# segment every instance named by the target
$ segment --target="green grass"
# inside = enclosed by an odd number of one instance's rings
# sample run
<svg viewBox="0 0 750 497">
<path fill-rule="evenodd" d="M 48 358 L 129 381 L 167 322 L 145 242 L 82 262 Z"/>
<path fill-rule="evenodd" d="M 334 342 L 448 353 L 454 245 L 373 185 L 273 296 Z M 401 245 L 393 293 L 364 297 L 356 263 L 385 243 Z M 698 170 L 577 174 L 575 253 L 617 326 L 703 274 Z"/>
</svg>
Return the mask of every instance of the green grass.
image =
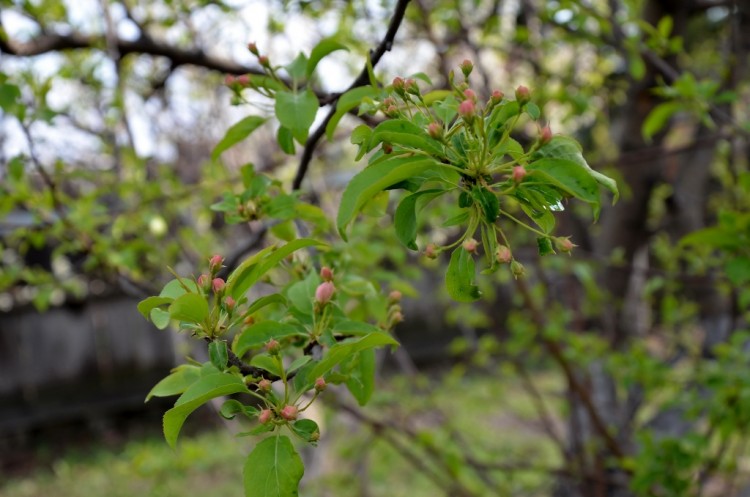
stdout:
<svg viewBox="0 0 750 497">
<path fill-rule="evenodd" d="M 531 421 L 535 416 L 533 405 L 516 382 L 500 373 L 469 379 L 458 371 L 439 380 L 396 377 L 382 383 L 366 412 L 372 417 L 407 424 L 417 438 L 399 437 L 400 441 L 431 467 L 455 474 L 465 486 L 476 490 L 479 495 L 491 495 L 481 490 L 487 486 L 464 462 L 461 450 L 467 448 L 473 457 L 492 463 L 531 463 L 538 466 L 553 466 L 559 463 L 554 447 Z M 93 449 L 87 453 L 75 452 L 64 454 L 48 469 L 40 469 L 29 475 L 0 483 L 0 497 L 128 497 L 141 496 L 170 497 L 199 495 L 242 496 L 242 468 L 245 456 L 252 448 L 253 438 L 234 438 L 225 428 L 181 439 L 177 450 L 171 450 L 161 438 L 154 436 L 131 441 L 119 450 Z M 316 414 L 324 430 L 320 448 L 307 450 L 304 455 L 310 462 L 309 469 L 301 495 L 308 497 L 360 496 L 359 489 L 366 486 L 369 497 L 433 497 L 445 491 L 415 468 L 412 462 L 390 444 L 347 416 L 327 410 Z M 535 472 L 498 470 L 488 473 L 493 482 L 491 494 L 514 495 L 547 495 L 547 478 Z M 536 379 L 540 389 L 553 394 L 560 386 L 559 378 L 541 375 Z M 446 455 L 436 467 L 424 455 L 434 448 Z M 457 442 L 457 433 L 463 441 Z"/>
</svg>

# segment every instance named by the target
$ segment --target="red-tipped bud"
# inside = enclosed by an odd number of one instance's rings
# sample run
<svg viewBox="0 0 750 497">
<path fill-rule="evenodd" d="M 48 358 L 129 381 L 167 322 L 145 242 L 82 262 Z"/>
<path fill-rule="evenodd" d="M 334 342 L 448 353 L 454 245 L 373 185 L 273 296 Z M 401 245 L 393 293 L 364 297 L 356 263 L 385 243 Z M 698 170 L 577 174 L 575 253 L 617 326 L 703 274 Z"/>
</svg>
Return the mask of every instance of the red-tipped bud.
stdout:
<svg viewBox="0 0 750 497">
<path fill-rule="evenodd" d="M 393 149 L 392 145 L 391 144 L 387 142 L 383 142 L 382 145 L 382 149 L 385 155 L 392 153 Z"/>
<path fill-rule="evenodd" d="M 477 249 L 478 245 L 478 243 L 475 239 L 471 238 L 464 241 L 462 246 L 464 250 L 471 253 L 475 253 Z"/>
<path fill-rule="evenodd" d="M 280 344 L 277 340 L 273 339 L 272 339 L 267 342 L 265 346 L 265 350 L 270 354 L 273 355 L 278 355 L 281 349 L 281 345 Z"/>
<path fill-rule="evenodd" d="M 561 252 L 566 253 L 570 253 L 573 249 L 573 248 L 577 246 L 570 241 L 569 237 L 555 237 L 553 240 L 556 249 Z"/>
<path fill-rule="evenodd" d="M 443 133 L 443 127 L 439 123 L 435 122 L 431 122 L 428 126 L 427 130 L 429 135 L 434 139 L 438 140 L 442 137 Z"/>
<path fill-rule="evenodd" d="M 270 67 L 270 64 L 268 56 L 262 55 L 258 57 L 258 61 L 262 67 Z"/>
<path fill-rule="evenodd" d="M 426 258 L 432 259 L 436 259 L 437 257 L 437 249 L 435 245 L 433 244 L 428 244 L 425 248 L 424 254 Z"/>
<path fill-rule="evenodd" d="M 465 59 L 459 66 L 464 76 L 464 77 L 468 78 L 472 71 L 474 66 L 473 65 L 472 61 Z"/>
<path fill-rule="evenodd" d="M 209 275 L 205 274 L 201 274 L 198 278 L 197 282 L 198 286 L 204 290 L 205 291 L 209 291 L 211 288 L 211 278 Z"/>
<path fill-rule="evenodd" d="M 525 86 L 519 85 L 515 91 L 515 95 L 516 99 L 520 105 L 524 105 L 526 103 L 530 101 L 530 90 Z"/>
<path fill-rule="evenodd" d="M 524 167 L 525 166 L 517 165 L 519 166 L 514 166 L 513 169 L 512 176 L 515 183 L 520 183 L 527 174 L 527 172 Z"/>
<path fill-rule="evenodd" d="M 243 87 L 247 87 L 250 86 L 250 76 L 246 74 L 245 74 L 238 76 L 236 79 L 236 83 Z"/>
<path fill-rule="evenodd" d="M 335 287 L 333 283 L 329 281 L 327 281 L 320 284 L 317 288 L 315 292 L 315 300 L 318 304 L 323 305 L 327 304 L 331 299 L 335 291 Z"/>
<path fill-rule="evenodd" d="M 394 304 L 400 302 L 402 298 L 402 294 L 399 290 L 394 290 L 389 293 L 388 300 L 389 304 Z"/>
<path fill-rule="evenodd" d="M 491 101 L 494 105 L 495 104 L 499 103 L 504 98 L 504 94 L 502 91 L 498 90 L 494 90 L 491 95 Z"/>
<path fill-rule="evenodd" d="M 398 109 L 395 105 L 389 105 L 388 107 L 384 109 L 384 113 L 387 117 L 394 118 L 398 117 L 399 114 Z"/>
<path fill-rule="evenodd" d="M 234 75 L 229 74 L 225 76 L 224 83 L 227 86 L 233 86 L 235 83 L 236 79 Z"/>
<path fill-rule="evenodd" d="M 404 321 L 404 317 L 401 311 L 396 311 L 391 315 L 390 322 L 390 326 L 392 327 Z"/>
<path fill-rule="evenodd" d="M 495 257 L 498 262 L 502 264 L 509 263 L 512 259 L 512 255 L 510 250 L 507 246 L 501 245 L 496 248 Z"/>
<path fill-rule="evenodd" d="M 476 110 L 475 103 L 471 100 L 468 99 L 463 101 L 459 105 L 458 110 L 458 114 L 465 120 L 469 120 L 473 118 L 475 114 Z"/>
<path fill-rule="evenodd" d="M 403 94 L 405 90 L 405 82 L 403 78 L 399 77 L 395 77 L 392 82 L 393 90 L 398 94 Z"/>
<path fill-rule="evenodd" d="M 222 278 L 218 278 L 218 277 L 213 279 L 212 284 L 212 288 L 215 294 L 216 293 L 220 293 L 225 287 L 225 282 Z"/>
<path fill-rule="evenodd" d="M 266 378 L 262 379 L 257 383 L 257 387 L 259 391 L 266 393 L 270 391 L 271 391 L 272 386 L 272 382 Z"/>
<path fill-rule="evenodd" d="M 525 273 L 525 269 L 523 265 L 519 262 L 515 260 L 513 260 L 510 264 L 510 266 L 511 272 L 516 279 L 519 277 L 523 276 Z"/>
<path fill-rule="evenodd" d="M 541 145 L 544 145 L 550 142 L 552 138 L 552 133 L 551 129 L 548 124 L 547 126 L 543 127 L 541 131 L 539 140 Z"/>
<path fill-rule="evenodd" d="M 285 405 L 280 412 L 281 417 L 288 421 L 292 421 L 297 419 L 298 415 L 298 407 L 291 405 Z"/>
<path fill-rule="evenodd" d="M 477 100 L 477 97 L 475 92 L 471 89 L 465 89 L 463 93 L 465 98 L 474 102 L 478 101 Z"/>
<path fill-rule="evenodd" d="M 406 92 L 415 95 L 419 95 L 420 91 L 418 85 L 414 79 L 410 78 L 407 78 L 404 83 Z"/>
<path fill-rule="evenodd" d="M 227 296 L 224 301 L 225 306 L 228 311 L 232 311 L 236 305 L 236 301 L 231 296 Z"/>
<path fill-rule="evenodd" d="M 258 56 L 259 54 L 258 48 L 255 42 L 252 42 L 248 43 L 248 50 L 254 55 Z"/>
<path fill-rule="evenodd" d="M 384 108 L 395 105 L 396 103 L 395 99 L 391 97 L 388 97 L 384 99 L 382 104 Z"/>
<path fill-rule="evenodd" d="M 320 277 L 325 281 L 332 281 L 334 277 L 333 272 L 329 267 L 325 266 L 321 268 L 320 273 Z"/>
<path fill-rule="evenodd" d="M 314 387 L 317 392 L 321 392 L 325 390 L 327 388 L 327 384 L 324 378 L 320 377 L 315 380 Z"/>
<path fill-rule="evenodd" d="M 224 259 L 221 255 L 216 254 L 212 256 L 209 260 L 209 269 L 213 272 L 214 272 L 218 271 L 221 267 L 223 263 Z"/>
<path fill-rule="evenodd" d="M 261 424 L 266 424 L 272 420 L 274 416 L 272 411 L 269 409 L 262 409 L 258 417 L 258 419 Z"/>
</svg>

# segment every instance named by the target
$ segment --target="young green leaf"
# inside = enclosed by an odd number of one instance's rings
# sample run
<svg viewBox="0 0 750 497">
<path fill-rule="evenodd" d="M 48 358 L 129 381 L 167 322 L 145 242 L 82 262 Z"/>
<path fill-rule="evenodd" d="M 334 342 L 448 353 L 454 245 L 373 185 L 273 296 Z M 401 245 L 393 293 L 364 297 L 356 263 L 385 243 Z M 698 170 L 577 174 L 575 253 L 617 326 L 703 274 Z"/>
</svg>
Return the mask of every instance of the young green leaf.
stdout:
<svg viewBox="0 0 750 497">
<path fill-rule="evenodd" d="M 332 38 L 325 38 L 320 41 L 312 50 L 306 66 L 306 74 L 308 78 L 312 75 L 321 59 L 335 51 L 342 50 L 349 51 L 346 46 Z"/>
<path fill-rule="evenodd" d="M 212 153 L 212 160 L 217 160 L 222 153 L 246 138 L 259 127 L 267 121 L 267 119 L 259 116 L 247 116 L 229 128 L 224 137 L 215 147 Z"/>
<path fill-rule="evenodd" d="M 535 180 L 555 187 L 565 194 L 591 204 L 595 212 L 598 213 L 600 203 L 599 188 L 596 180 L 586 168 L 571 160 L 556 158 L 542 158 L 532 163 L 526 168 L 528 172 L 527 178 L 531 178 Z"/>
<path fill-rule="evenodd" d="M 281 125 L 289 129 L 293 132 L 303 132 L 306 134 L 315 119 L 318 110 L 319 104 L 318 100 L 312 90 L 308 89 L 297 93 L 282 91 L 276 92 L 275 103 L 275 113 Z"/>
<path fill-rule="evenodd" d="M 289 155 L 293 155 L 295 152 L 295 147 L 294 138 L 290 129 L 283 126 L 280 126 L 277 132 L 277 142 L 279 146 L 283 152 Z"/>
<path fill-rule="evenodd" d="M 172 369 L 170 374 L 157 383 L 151 390 L 146 397 L 145 402 L 147 402 L 153 397 L 163 397 L 181 394 L 185 391 L 200 378 L 200 368 L 197 366 L 184 364 Z"/>
<path fill-rule="evenodd" d="M 380 143 L 385 142 L 400 146 L 405 148 L 428 152 L 433 155 L 440 157 L 445 157 L 442 145 L 437 141 L 429 136 L 425 130 L 405 119 L 391 119 L 381 123 L 373 130 L 373 134 L 369 145 L 370 150 Z"/>
<path fill-rule="evenodd" d="M 450 297 L 459 302 L 472 302 L 477 300 L 481 297 L 481 293 L 478 288 L 474 283 L 475 275 L 475 264 L 472 255 L 462 247 L 459 247 L 453 251 L 446 273 L 446 286 Z"/>
<path fill-rule="evenodd" d="M 476 184 L 471 191 L 471 195 L 477 203 L 481 206 L 485 219 L 489 223 L 493 223 L 496 221 L 499 214 L 499 202 L 497 196 L 490 191 Z"/>
<path fill-rule="evenodd" d="M 171 303 L 175 299 L 168 297 L 161 297 L 153 296 L 145 299 L 140 302 L 137 306 L 138 311 L 144 316 L 144 318 L 148 319 L 152 309 L 158 308 L 163 305 Z"/>
<path fill-rule="evenodd" d="M 551 239 L 547 237 L 537 237 L 538 252 L 540 256 L 550 255 L 551 254 L 555 254 L 552 243 Z"/>
<path fill-rule="evenodd" d="M 421 191 L 405 196 L 399 204 L 394 215 L 394 222 L 396 233 L 400 241 L 407 247 L 412 250 L 419 250 L 415 242 L 417 231 L 416 206 L 418 201 L 421 197 L 425 197 L 429 201 L 442 194 L 445 190 L 434 189 Z"/>
<path fill-rule="evenodd" d="M 209 355 L 210 361 L 219 371 L 223 371 L 226 369 L 228 361 L 228 351 L 226 342 L 222 341 L 212 341 L 209 345 Z"/>
<path fill-rule="evenodd" d="M 291 336 L 298 335 L 304 336 L 299 329 L 289 324 L 272 321 L 263 321 L 254 324 L 243 331 L 234 344 L 233 349 L 236 355 L 240 356 L 244 355 L 247 351 L 253 348 L 260 348 L 271 339 L 279 339 Z"/>
<path fill-rule="evenodd" d="M 309 419 L 302 419 L 294 422 L 290 427 L 295 433 L 303 439 L 312 444 L 315 445 L 320 436 L 320 431 L 316 422 Z"/>
<path fill-rule="evenodd" d="M 299 483 L 304 473 L 304 467 L 301 459 L 287 436 L 277 435 L 268 438 L 257 444 L 246 460 L 244 467 L 244 481 L 245 497 L 297 497 Z"/>
<path fill-rule="evenodd" d="M 326 136 L 329 141 L 333 139 L 334 132 L 339 122 L 343 116 L 359 105 L 364 98 L 369 97 L 373 97 L 379 94 L 380 90 L 371 86 L 358 87 L 348 91 L 339 97 L 336 106 L 336 111 L 326 126 Z M 371 128 L 365 126 L 368 130 Z"/>
<path fill-rule="evenodd" d="M 373 394 L 375 381 L 375 352 L 372 348 L 360 352 L 353 357 L 351 369 L 347 369 L 348 377 L 346 383 L 347 387 L 359 404 L 360 406 L 364 406 L 369 400 Z"/>
<path fill-rule="evenodd" d="M 168 309 L 171 318 L 177 320 L 195 323 L 199 323 L 208 317 L 209 311 L 208 304 L 205 297 L 201 295 L 192 293 L 187 293 L 174 300 Z"/>
</svg>

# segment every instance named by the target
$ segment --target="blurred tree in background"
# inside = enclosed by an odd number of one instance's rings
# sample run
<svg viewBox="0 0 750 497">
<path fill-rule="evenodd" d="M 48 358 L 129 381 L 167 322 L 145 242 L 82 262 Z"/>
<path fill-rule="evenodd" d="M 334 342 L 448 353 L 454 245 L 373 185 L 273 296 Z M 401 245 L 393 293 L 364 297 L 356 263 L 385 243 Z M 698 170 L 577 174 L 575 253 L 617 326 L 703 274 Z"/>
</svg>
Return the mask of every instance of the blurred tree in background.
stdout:
<svg viewBox="0 0 750 497">
<path fill-rule="evenodd" d="M 307 233 L 331 242 L 330 262 L 369 279 L 362 287 L 402 290 L 407 320 L 396 331 L 408 341 L 428 347 L 427 323 L 456 328 L 451 361 L 437 376 L 423 377 L 402 349 L 396 359 L 410 385 L 393 397 L 384 394 L 365 410 L 336 395 L 335 408 L 368 427 L 446 495 L 665 496 L 744 495 L 750 483 L 746 472 L 750 401 L 747 321 L 750 299 L 750 175 L 748 171 L 750 4 L 739 0 L 465 0 L 252 2 L 3 0 L 0 16 L 0 97 L 2 146 L 0 308 L 7 310 L 31 304 L 40 311 L 108 291 L 140 297 L 157 294 L 170 277 L 167 266 L 179 274 L 201 274 L 211 253 L 226 254 L 224 275 L 265 244 Z M 365 93 L 345 102 L 341 92 L 367 84 L 366 55 L 370 54 L 379 81 L 410 75 L 431 91 L 449 88 L 448 74 L 468 59 L 473 63 L 472 85 L 481 102 L 525 84 L 553 132 L 576 136 L 590 165 L 618 180 L 622 198 L 613 207 L 604 202 L 597 223 L 584 204 L 569 203 L 557 216 L 557 229 L 577 245 L 571 256 L 539 257 L 532 236 L 520 234 L 513 247 L 527 274 L 516 281 L 508 270 L 477 279 L 485 297 L 478 304 L 453 303 L 436 282 L 448 261 L 409 254 L 394 234 L 387 194 L 370 203 L 345 244 L 333 224 L 341 190 L 361 167 L 348 137 L 358 125 L 376 126 L 382 119 Z M 319 63 L 307 86 L 320 108 L 303 133 L 295 133 L 294 118 L 281 119 L 277 100 L 263 97 L 269 87 L 267 67 L 291 63 L 300 50 L 309 54 L 323 39 L 341 46 Z M 461 234 L 444 220 L 454 212 L 432 204 L 419 224 L 417 246 L 447 245 Z M 443 397 L 462 388 L 464 376 L 494 379 L 498 393 L 491 404 L 453 405 Z M 342 486 L 369 479 L 362 463 L 342 456 L 334 470 Z M 526 401 L 523 445 L 503 444 L 516 428 L 502 418 Z M 249 206 L 241 188 L 254 174 L 265 174 L 267 196 Z M 536 142 L 540 127 L 530 120 L 514 130 L 513 138 L 525 148 Z M 275 121 L 238 121 L 249 114 L 280 117 L 281 129 Z M 296 88 L 293 64 L 281 77 Z M 464 415 L 476 420 L 476 432 L 467 431 Z M 247 50 L 252 39 L 266 60 Z M 288 212 L 286 198 L 302 200 Z M 367 484 L 359 482 L 360 495 L 370 495 Z M 352 451 L 367 452 L 366 440 Z"/>
</svg>

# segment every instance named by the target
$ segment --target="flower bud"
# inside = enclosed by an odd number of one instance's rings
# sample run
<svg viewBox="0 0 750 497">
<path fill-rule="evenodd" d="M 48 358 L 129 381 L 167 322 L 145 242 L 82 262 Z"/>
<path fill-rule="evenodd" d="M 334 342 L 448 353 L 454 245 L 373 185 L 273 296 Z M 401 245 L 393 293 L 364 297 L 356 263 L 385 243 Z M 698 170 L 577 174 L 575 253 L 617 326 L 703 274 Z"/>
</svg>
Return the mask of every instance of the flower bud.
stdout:
<svg viewBox="0 0 750 497">
<path fill-rule="evenodd" d="M 431 122 L 428 126 L 427 130 L 429 135 L 434 139 L 438 140 L 442 138 L 443 132 L 443 127 L 437 122 Z"/>
<path fill-rule="evenodd" d="M 209 275 L 207 274 L 201 274 L 198 278 L 197 282 L 198 286 L 204 290 L 205 291 L 209 291 L 211 288 L 211 279 Z"/>
<path fill-rule="evenodd" d="M 395 105 L 389 105 L 383 112 L 387 117 L 394 118 L 398 117 L 399 114 L 398 109 Z"/>
<path fill-rule="evenodd" d="M 227 86 L 233 86 L 235 83 L 235 76 L 230 74 L 229 74 L 225 76 L 224 83 Z"/>
<path fill-rule="evenodd" d="M 220 269 L 223 263 L 224 259 L 221 255 L 216 254 L 212 256 L 209 260 L 209 269 L 210 269 L 212 273 L 214 273 Z"/>
<path fill-rule="evenodd" d="M 325 266 L 321 268 L 320 273 L 320 277 L 325 281 L 332 281 L 333 279 L 333 272 L 329 267 Z"/>
<path fill-rule="evenodd" d="M 471 238 L 464 241 L 462 247 L 463 245 L 463 249 L 470 253 L 475 253 L 477 249 L 478 243 L 475 239 Z"/>
<path fill-rule="evenodd" d="M 519 277 L 523 276 L 525 273 L 525 269 L 523 265 L 519 262 L 515 260 L 513 260 L 510 264 L 510 266 L 511 272 L 516 279 Z"/>
<path fill-rule="evenodd" d="M 248 50 L 254 55 L 258 56 L 259 54 L 258 48 L 255 42 L 252 42 L 248 43 Z"/>
<path fill-rule="evenodd" d="M 518 103 L 522 106 L 530 101 L 530 90 L 526 87 L 520 84 L 515 91 L 515 96 Z"/>
<path fill-rule="evenodd" d="M 573 248 L 577 246 L 570 241 L 569 237 L 554 237 L 553 240 L 556 249 L 561 252 L 566 253 L 570 253 Z"/>
<path fill-rule="evenodd" d="M 494 90 L 491 95 L 491 101 L 494 105 L 495 104 L 499 103 L 504 98 L 504 94 L 502 91 L 498 90 Z"/>
<path fill-rule="evenodd" d="M 424 254 L 426 258 L 432 259 L 436 259 L 437 257 L 437 253 L 436 246 L 433 244 L 428 244 L 425 248 Z"/>
<path fill-rule="evenodd" d="M 399 290 L 394 290 L 389 293 L 388 300 L 389 304 L 394 304 L 400 302 L 402 298 L 402 294 Z"/>
<path fill-rule="evenodd" d="M 404 321 L 404 317 L 401 311 L 396 311 L 391 315 L 390 320 L 390 327 L 392 327 Z"/>
<path fill-rule="evenodd" d="M 477 101 L 477 97 L 475 92 L 471 89 L 465 89 L 463 93 L 465 99 L 471 100 L 471 101 L 475 102 Z"/>
<path fill-rule="evenodd" d="M 391 144 L 387 142 L 383 142 L 382 145 L 382 149 L 385 155 L 392 153 L 393 149 L 392 145 Z"/>
<path fill-rule="evenodd" d="M 220 293 L 225 287 L 225 282 L 222 278 L 218 278 L 218 277 L 213 279 L 212 284 L 212 288 L 215 294 L 216 293 Z"/>
<path fill-rule="evenodd" d="M 473 69 L 473 64 L 470 60 L 466 59 L 459 65 L 459 66 L 465 78 L 468 78 L 471 73 Z"/>
<path fill-rule="evenodd" d="M 399 77 L 395 77 L 392 82 L 393 89 L 397 94 L 402 95 L 404 94 L 405 90 L 405 82 L 403 78 Z"/>
<path fill-rule="evenodd" d="M 394 98 L 392 97 L 388 97 L 384 99 L 382 103 L 383 107 L 387 108 L 396 104 L 396 102 Z"/>
<path fill-rule="evenodd" d="M 269 380 L 264 378 L 260 380 L 257 384 L 257 386 L 258 390 L 265 393 L 270 391 L 272 387 L 272 382 Z"/>
<path fill-rule="evenodd" d="M 224 304 L 227 310 L 231 312 L 234 308 L 236 304 L 236 301 L 231 296 L 227 296 L 224 301 Z"/>
<path fill-rule="evenodd" d="M 499 245 L 496 250 L 495 255 L 497 262 L 504 264 L 509 263 L 512 259 L 512 255 L 510 250 L 507 246 L 503 245 Z"/>
<path fill-rule="evenodd" d="M 539 138 L 541 146 L 542 145 L 544 145 L 550 142 L 552 138 L 552 133 L 551 129 L 548 125 L 541 129 L 540 138 Z"/>
<path fill-rule="evenodd" d="M 518 165 L 520 166 L 514 166 L 513 169 L 512 176 L 515 183 L 520 183 L 527 174 L 527 172 L 524 167 L 525 166 Z"/>
<path fill-rule="evenodd" d="M 314 387 L 317 392 L 321 392 L 325 390 L 327 388 L 327 384 L 324 378 L 320 377 L 315 380 Z"/>
<path fill-rule="evenodd" d="M 476 110 L 475 103 L 471 100 L 468 99 L 463 101 L 459 105 L 458 110 L 458 114 L 465 120 L 470 120 L 474 117 Z"/>
<path fill-rule="evenodd" d="M 288 421 L 292 421 L 297 419 L 298 415 L 298 408 L 293 405 L 285 405 L 280 412 L 281 417 Z"/>
<path fill-rule="evenodd" d="M 245 74 L 238 76 L 236 79 L 236 83 L 243 87 L 247 87 L 250 86 L 250 76 L 246 74 Z"/>
<path fill-rule="evenodd" d="M 418 85 L 414 79 L 410 78 L 407 78 L 404 83 L 406 92 L 415 95 L 419 95 L 420 91 Z"/>
<path fill-rule="evenodd" d="M 258 417 L 259 422 L 262 424 L 266 424 L 273 419 L 274 416 L 272 411 L 269 409 L 262 409 Z"/>
<path fill-rule="evenodd" d="M 318 286 L 315 292 L 315 300 L 318 304 L 323 305 L 327 304 L 331 299 L 335 291 L 335 287 L 333 283 L 329 281 L 325 281 Z"/>
<path fill-rule="evenodd" d="M 258 61 L 262 67 L 270 67 L 270 64 L 268 56 L 262 55 L 258 57 Z"/>
<path fill-rule="evenodd" d="M 278 341 L 274 339 L 270 339 L 265 345 L 265 349 L 269 354 L 274 355 L 278 355 L 280 351 L 281 347 L 279 342 Z"/>
</svg>

